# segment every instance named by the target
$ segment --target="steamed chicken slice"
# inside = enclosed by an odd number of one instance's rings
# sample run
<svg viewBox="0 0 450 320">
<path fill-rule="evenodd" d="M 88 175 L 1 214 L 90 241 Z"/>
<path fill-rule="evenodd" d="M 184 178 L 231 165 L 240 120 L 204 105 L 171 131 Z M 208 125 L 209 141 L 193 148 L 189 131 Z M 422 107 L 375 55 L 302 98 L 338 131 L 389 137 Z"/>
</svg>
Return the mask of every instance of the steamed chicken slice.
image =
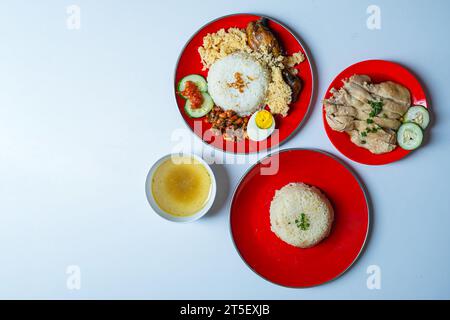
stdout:
<svg viewBox="0 0 450 320">
<path fill-rule="evenodd" d="M 365 89 L 359 85 L 355 83 L 348 81 L 349 82 L 344 82 L 344 87 L 348 93 L 349 94 L 354 98 L 355 98 L 361 102 L 365 103 L 369 101 L 374 100 L 372 95 Z"/>
<path fill-rule="evenodd" d="M 374 101 L 383 101 L 384 107 L 389 111 L 403 115 L 409 107 L 411 103 L 411 98 L 408 89 L 399 84 L 389 81 L 384 82 L 377 84 L 372 84 L 369 76 L 363 75 L 354 75 L 349 78 L 348 82 L 352 88 L 358 87 L 358 90 L 365 90 L 363 91 L 357 91 L 358 96 L 357 97 L 361 102 Z M 365 98 L 365 101 L 359 98 Z"/>
<path fill-rule="evenodd" d="M 338 91 L 334 90 L 333 92 L 335 101 L 340 104 L 347 107 L 351 106 L 356 109 L 356 113 L 355 118 L 362 120 L 365 120 L 371 118 L 370 114 L 372 110 L 372 106 L 368 103 L 362 100 L 366 99 L 369 101 L 376 101 L 380 99 L 379 97 L 375 97 L 362 87 L 360 82 L 345 82 L 344 88 L 342 88 Z M 400 121 L 388 121 L 391 120 L 399 120 L 407 110 L 405 107 L 391 100 L 383 101 L 383 108 L 378 117 L 373 117 L 381 127 L 394 128 L 400 125 Z M 355 75 L 351 79 L 355 80 Z"/>
<path fill-rule="evenodd" d="M 398 84 L 389 81 L 378 84 L 370 84 L 370 77 L 361 75 L 354 75 L 346 82 L 344 82 L 344 88 L 348 90 L 349 95 L 363 103 L 367 106 L 370 107 L 369 101 L 383 101 L 383 110 L 386 111 L 386 116 L 389 117 L 399 118 L 406 112 L 410 105 L 411 100 L 409 91 L 404 87 Z"/>
<path fill-rule="evenodd" d="M 359 119 L 364 120 L 370 117 L 370 113 L 372 112 L 372 107 L 369 103 L 361 101 L 350 95 L 346 89 L 342 88 L 334 94 L 338 95 L 337 96 L 336 100 L 340 102 L 346 106 L 351 106 L 355 108 L 357 112 L 356 118 Z M 401 108 L 393 102 L 389 102 L 387 108 L 383 107 L 383 111 L 380 115 L 383 117 L 393 119 L 400 119 L 403 114 Z"/>
<path fill-rule="evenodd" d="M 357 115 L 357 110 L 354 108 L 350 106 L 335 104 L 329 102 L 325 102 L 325 107 L 326 113 L 332 114 L 336 116 L 347 116 L 356 117 Z"/>
<path fill-rule="evenodd" d="M 328 101 L 324 101 L 325 106 L 326 118 L 327 122 L 333 130 L 341 132 L 351 130 L 353 129 L 353 122 L 356 115 L 356 111 L 353 107 L 349 107 L 339 104 L 335 101 Z"/>
<path fill-rule="evenodd" d="M 349 82 L 359 85 L 363 87 L 366 85 L 371 83 L 372 82 L 371 78 L 367 75 L 361 75 L 355 74 L 349 78 Z"/>
<path fill-rule="evenodd" d="M 379 130 L 375 133 L 368 133 L 366 137 L 363 137 L 359 131 L 355 130 L 348 131 L 352 142 L 361 147 L 365 148 L 369 150 L 375 154 L 381 154 L 389 152 L 396 148 L 396 142 L 395 133 L 389 133 L 383 130 Z"/>
<path fill-rule="evenodd" d="M 326 118 L 327 122 L 333 130 L 341 132 L 352 130 L 353 130 L 354 126 L 354 119 L 353 117 L 345 116 L 338 116 L 328 115 L 327 113 Z"/>
<path fill-rule="evenodd" d="M 382 113 L 386 114 L 387 116 L 391 115 L 395 115 L 399 118 L 403 116 L 409 107 L 409 106 L 402 105 L 392 100 L 385 99 L 387 100 L 383 100 L 383 104 Z"/>
<path fill-rule="evenodd" d="M 395 119 L 386 118 L 382 117 L 374 117 L 373 119 L 374 123 L 383 128 L 392 129 L 392 130 L 396 130 L 400 127 L 401 123 L 399 120 Z"/>
<path fill-rule="evenodd" d="M 388 143 L 395 143 L 396 141 L 396 136 L 394 131 L 389 129 L 384 129 L 375 125 L 368 125 L 367 122 L 359 120 L 355 120 L 354 123 L 354 128 L 360 132 L 361 134 L 362 132 L 366 133 L 367 137 L 377 138 Z M 363 137 L 364 139 L 366 138 L 361 135 Z"/>
<path fill-rule="evenodd" d="M 365 86 L 368 91 L 384 99 L 389 99 L 406 108 L 405 111 L 411 104 L 411 97 L 408 89 L 401 85 L 391 81 L 387 81 L 377 84 L 366 84 Z"/>
<path fill-rule="evenodd" d="M 353 98 L 344 90 L 340 90 L 339 92 L 335 92 L 337 96 L 336 100 L 328 100 L 324 102 L 328 122 L 333 129 L 340 131 L 353 128 L 354 127 L 347 122 L 353 121 L 354 119 L 366 121 L 370 118 L 370 113 L 371 109 L 370 105 L 361 102 Z M 383 117 L 371 117 L 374 123 L 384 128 L 396 130 L 401 124 L 399 120 L 400 115 L 392 114 L 396 117 L 389 118 L 384 112 Z M 343 103 L 345 104 L 339 104 L 339 102 Z"/>
</svg>

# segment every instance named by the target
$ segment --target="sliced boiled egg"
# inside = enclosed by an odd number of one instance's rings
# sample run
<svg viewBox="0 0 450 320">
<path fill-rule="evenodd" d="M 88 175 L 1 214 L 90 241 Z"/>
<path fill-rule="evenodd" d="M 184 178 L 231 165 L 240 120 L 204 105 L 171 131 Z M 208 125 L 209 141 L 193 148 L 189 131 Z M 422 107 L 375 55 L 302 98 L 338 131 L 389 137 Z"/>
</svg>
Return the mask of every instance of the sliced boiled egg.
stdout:
<svg viewBox="0 0 450 320">
<path fill-rule="evenodd" d="M 254 113 L 250 118 L 248 122 L 247 129 L 247 134 L 249 138 L 254 141 L 261 141 L 266 139 L 274 132 L 275 126 L 275 120 L 273 116 L 269 111 L 265 110 L 261 110 Z"/>
</svg>

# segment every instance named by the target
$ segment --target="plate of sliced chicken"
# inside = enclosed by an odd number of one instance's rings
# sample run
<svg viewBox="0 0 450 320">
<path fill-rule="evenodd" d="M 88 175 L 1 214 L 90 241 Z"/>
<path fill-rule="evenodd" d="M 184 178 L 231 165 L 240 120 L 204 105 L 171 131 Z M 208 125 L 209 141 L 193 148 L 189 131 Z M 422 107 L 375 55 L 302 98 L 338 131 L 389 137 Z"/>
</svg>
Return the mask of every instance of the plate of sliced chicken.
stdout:
<svg viewBox="0 0 450 320">
<path fill-rule="evenodd" d="M 323 117 L 326 133 L 335 147 L 348 158 L 360 163 L 370 165 L 384 165 L 402 159 L 413 150 L 418 148 L 422 143 L 425 130 L 430 120 L 426 95 L 420 83 L 412 73 L 402 66 L 396 63 L 380 60 L 369 60 L 354 64 L 343 71 L 335 78 L 329 87 L 323 101 Z"/>
</svg>

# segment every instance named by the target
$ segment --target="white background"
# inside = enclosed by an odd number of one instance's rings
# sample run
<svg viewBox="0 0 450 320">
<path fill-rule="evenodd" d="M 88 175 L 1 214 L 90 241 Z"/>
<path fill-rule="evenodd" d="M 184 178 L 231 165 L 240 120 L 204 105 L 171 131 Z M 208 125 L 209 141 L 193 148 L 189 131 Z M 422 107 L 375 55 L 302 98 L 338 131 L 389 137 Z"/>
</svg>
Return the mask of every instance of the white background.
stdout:
<svg viewBox="0 0 450 320">
<path fill-rule="evenodd" d="M 172 298 L 176 299 L 217 298 L 319 299 L 344 298 L 450 298 L 450 217 L 448 189 L 450 154 L 449 55 L 450 1 L 313 1 L 198 1 L 31 1 L 1 1 L 0 6 L 0 298 Z M 217 202 L 210 214 L 196 223 L 181 225 L 164 221 L 151 210 L 145 199 L 144 181 L 151 164 L 172 150 L 177 142 L 171 140 L 172 132 L 185 126 L 175 105 L 172 89 L 173 73 L 178 55 L 185 43 L 200 26 L 220 16 L 237 12 L 250 12 L 268 15 L 287 24 L 306 42 L 317 69 L 318 85 L 310 116 L 304 126 L 283 148 L 294 147 L 320 148 L 343 158 L 326 137 L 322 124 L 320 100 L 332 79 L 347 66 L 358 61 L 375 58 L 400 62 L 417 74 L 429 94 L 434 119 L 425 146 L 402 161 L 379 167 L 361 165 L 345 159 L 367 185 L 373 206 L 372 227 L 365 252 L 349 271 L 333 282 L 310 289 L 287 289 L 267 282 L 256 275 L 241 261 L 232 244 L 228 225 L 230 196 L 237 182 L 249 165 L 214 165 L 220 189 Z M 67 30 L 66 6 L 77 3 L 81 9 L 81 30 Z M 366 288 L 367 267 L 374 264 L 380 266 L 382 272 L 381 291 Z M 372 4 L 380 6 L 382 30 L 368 30 L 366 8 Z M 81 267 L 81 290 L 68 290 L 66 269 L 70 264 Z M 195 138 L 197 152 L 202 152 L 202 144 Z M 195 139 L 187 132 L 186 139 Z"/>
</svg>

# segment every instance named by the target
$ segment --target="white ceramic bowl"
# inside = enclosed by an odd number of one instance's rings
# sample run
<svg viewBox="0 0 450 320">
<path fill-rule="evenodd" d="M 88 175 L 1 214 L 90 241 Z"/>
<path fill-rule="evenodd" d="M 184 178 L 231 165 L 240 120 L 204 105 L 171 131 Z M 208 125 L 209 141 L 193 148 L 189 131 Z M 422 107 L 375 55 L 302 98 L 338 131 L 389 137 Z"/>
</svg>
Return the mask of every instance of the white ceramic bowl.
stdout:
<svg viewBox="0 0 450 320">
<path fill-rule="evenodd" d="M 147 199 L 149 203 L 152 208 L 158 215 L 167 220 L 174 222 L 191 222 L 199 219 L 203 216 L 209 211 L 213 204 L 215 199 L 216 193 L 216 182 L 214 174 L 207 162 L 206 162 L 200 157 L 194 154 L 182 154 L 181 156 L 191 157 L 195 159 L 201 163 L 209 173 L 211 180 L 211 188 L 209 197 L 207 202 L 201 210 L 194 214 L 189 216 L 183 217 L 178 217 L 167 213 L 158 206 L 153 196 L 152 191 L 152 182 L 153 176 L 156 170 L 164 161 L 173 156 L 179 156 L 179 154 L 169 154 L 159 159 L 159 160 L 154 163 L 149 172 L 146 179 L 145 186 L 145 190 Z"/>
</svg>

